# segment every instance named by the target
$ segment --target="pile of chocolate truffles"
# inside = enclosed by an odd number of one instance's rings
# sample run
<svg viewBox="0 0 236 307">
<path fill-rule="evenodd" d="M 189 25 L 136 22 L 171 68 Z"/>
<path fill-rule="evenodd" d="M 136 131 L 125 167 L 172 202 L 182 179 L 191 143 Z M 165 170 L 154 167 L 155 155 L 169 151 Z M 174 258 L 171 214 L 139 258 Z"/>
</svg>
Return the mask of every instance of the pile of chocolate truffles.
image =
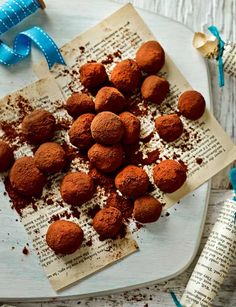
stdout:
<svg viewBox="0 0 236 307">
<path fill-rule="evenodd" d="M 65 103 L 65 109 L 74 120 L 68 132 L 71 144 L 87 155 L 90 162 L 90 170 L 88 174 L 80 171 L 66 173 L 60 184 L 60 191 L 63 201 L 72 206 L 80 206 L 92 199 L 98 185 L 109 190 L 106 206 L 95 214 L 92 225 L 102 239 L 114 238 L 119 234 L 125 219 L 132 217 L 140 223 L 150 223 L 158 220 L 162 211 L 162 206 L 161 202 L 148 194 L 150 184 L 148 175 L 142 167 L 126 163 L 124 147 L 139 143 L 140 136 L 140 121 L 135 115 L 127 111 L 128 107 L 128 97 L 141 91 L 142 98 L 148 103 L 154 103 L 158 107 L 168 95 L 170 86 L 166 79 L 157 75 L 165 63 L 165 53 L 158 41 L 148 41 L 139 48 L 134 59 L 125 59 L 116 64 L 109 77 L 103 64 L 93 62 L 84 64 L 80 68 L 80 81 L 85 89 L 81 92 L 73 93 Z M 17 192 L 25 196 L 39 197 L 47 181 L 47 176 L 64 170 L 68 162 L 66 154 L 62 146 L 52 141 L 56 128 L 56 121 L 52 113 L 42 109 L 36 109 L 22 120 L 22 132 L 29 143 L 38 145 L 34 157 L 22 157 L 14 161 L 13 149 L 5 142 L 0 140 L 0 171 L 6 171 L 10 168 L 9 177 L 10 184 Z M 83 241 L 83 230 L 79 225 L 73 222 L 62 220 L 54 221 L 49 227 L 46 236 L 47 245 L 56 253 L 63 254 L 70 254 L 79 249 Z M 187 176 L 185 167 L 176 160 L 164 160 L 153 166 L 153 177 L 155 185 L 162 191 L 166 193 L 173 193 L 185 183 Z M 180 137 L 183 131 L 183 124 L 179 115 L 175 114 L 166 114 L 155 118 L 155 128 L 163 142 L 174 142 Z M 191 120 L 196 120 L 203 115 L 205 108 L 205 101 L 202 95 L 196 91 L 185 91 L 179 98 L 178 104 L 179 114 Z M 96 93 L 95 98 L 91 93 Z"/>
</svg>

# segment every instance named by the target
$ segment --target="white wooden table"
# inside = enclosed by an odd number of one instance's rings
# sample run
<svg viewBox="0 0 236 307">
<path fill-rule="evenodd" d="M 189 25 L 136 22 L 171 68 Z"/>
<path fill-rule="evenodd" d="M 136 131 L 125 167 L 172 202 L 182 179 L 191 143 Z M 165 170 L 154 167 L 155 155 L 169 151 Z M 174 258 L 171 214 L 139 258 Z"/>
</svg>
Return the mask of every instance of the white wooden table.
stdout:
<svg viewBox="0 0 236 307">
<path fill-rule="evenodd" d="M 215 24 L 219 29 L 224 39 L 229 39 L 236 42 L 236 0 L 213 0 L 209 1 L 201 0 L 147 0 L 121 1 L 119 3 L 131 2 L 136 6 L 174 19 L 185 24 L 195 31 L 201 31 L 208 25 Z M 183 293 L 184 289 L 194 267 L 194 262 L 184 273 L 173 279 L 167 282 L 145 288 L 134 290 L 99 298 L 89 298 L 81 300 L 57 302 L 31 303 L 15 303 L 14 305 L 27 307 L 36 306 L 34 307 L 87 306 L 91 307 L 98 306 L 174 306 L 169 293 L 170 288 L 180 297 Z M 236 109 L 236 80 L 225 77 L 226 86 L 220 90 L 217 85 L 217 69 L 213 64 L 209 65 L 212 81 L 213 106 L 215 115 L 229 135 L 236 141 L 236 124 L 234 112 Z M 227 169 L 216 176 L 213 180 L 209 208 L 204 232 L 199 253 L 202 248 L 215 221 L 219 208 L 219 203 L 230 196 L 229 185 L 227 174 Z M 236 263 L 234 263 L 229 275 L 221 289 L 214 303 L 214 306 L 236 306 Z"/>
</svg>

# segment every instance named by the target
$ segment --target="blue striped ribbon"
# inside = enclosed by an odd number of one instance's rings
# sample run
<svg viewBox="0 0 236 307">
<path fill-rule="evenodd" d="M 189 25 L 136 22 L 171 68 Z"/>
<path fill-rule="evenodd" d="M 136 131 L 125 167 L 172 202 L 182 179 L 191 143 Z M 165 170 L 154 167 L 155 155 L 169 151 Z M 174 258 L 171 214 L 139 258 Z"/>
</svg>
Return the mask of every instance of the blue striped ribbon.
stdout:
<svg viewBox="0 0 236 307">
<path fill-rule="evenodd" d="M 220 87 L 224 86 L 224 73 L 223 60 L 222 56 L 223 56 L 224 47 L 225 43 L 224 42 L 221 38 L 218 30 L 215 26 L 211 26 L 207 28 L 209 29 L 208 30 L 217 38 L 218 42 L 218 55 L 217 59 L 218 63 L 218 83 Z"/>
<path fill-rule="evenodd" d="M 11 48 L 4 43 L 4 42 L 0 40 L 0 63 L 4 65 L 9 66 L 17 63 L 21 61 L 27 57 L 31 51 L 31 44 L 32 42 L 41 50 L 45 57 L 48 63 L 49 69 L 56 63 L 63 64 L 66 64 L 61 54 L 59 49 L 53 40 L 42 28 L 38 27 L 34 27 L 22 32 L 17 35 L 14 41 L 13 48 Z M 36 12 L 42 6 L 39 0 L 9 0 L 0 7 L 0 35 L 4 33 L 27 17 Z"/>
</svg>

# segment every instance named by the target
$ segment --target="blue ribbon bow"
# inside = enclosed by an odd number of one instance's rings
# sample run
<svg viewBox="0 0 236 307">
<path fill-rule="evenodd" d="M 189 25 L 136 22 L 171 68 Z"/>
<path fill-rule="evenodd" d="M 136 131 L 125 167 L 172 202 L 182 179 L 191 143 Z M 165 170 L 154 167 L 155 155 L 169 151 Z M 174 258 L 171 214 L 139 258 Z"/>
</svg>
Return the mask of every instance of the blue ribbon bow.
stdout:
<svg viewBox="0 0 236 307">
<path fill-rule="evenodd" d="M 48 63 L 49 69 L 56 63 L 65 65 L 65 62 L 61 54 L 59 49 L 53 40 L 42 28 L 38 27 L 34 27 L 22 32 L 17 35 L 14 41 L 13 48 L 11 48 L 5 44 L 1 39 L 0 42 L 0 63 L 4 65 L 9 66 L 17 63 L 23 60 L 30 54 L 31 50 L 31 44 L 32 42 L 41 50 L 45 57 Z M 8 30 L 20 22 L 28 16 L 32 14 L 41 7 L 41 5 L 38 0 L 9 0 L 0 7 L 0 35 Z"/>
<path fill-rule="evenodd" d="M 224 86 L 224 73 L 223 60 L 222 56 L 223 56 L 224 47 L 225 43 L 224 42 L 221 38 L 218 30 L 215 26 L 211 26 L 207 28 L 209 29 L 208 30 L 217 38 L 218 42 L 218 54 L 217 58 L 218 64 L 218 83 L 220 87 Z"/>
</svg>

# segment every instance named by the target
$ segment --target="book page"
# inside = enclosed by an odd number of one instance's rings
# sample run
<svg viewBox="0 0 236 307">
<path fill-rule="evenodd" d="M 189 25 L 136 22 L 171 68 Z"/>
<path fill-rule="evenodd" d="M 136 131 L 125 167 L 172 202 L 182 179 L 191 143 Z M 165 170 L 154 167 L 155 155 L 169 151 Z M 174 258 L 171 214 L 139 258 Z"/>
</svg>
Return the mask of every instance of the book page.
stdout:
<svg viewBox="0 0 236 307">
<path fill-rule="evenodd" d="M 178 98 L 181 93 L 192 88 L 167 54 L 165 64 L 159 74 L 167 79 L 171 85 L 170 93 L 164 102 L 159 106 L 153 103 L 146 103 L 138 94 L 130 98 L 130 107 L 129 111 L 136 115 L 141 120 L 141 139 L 139 143 L 139 149 L 135 148 L 133 154 L 136 165 L 142 165 L 147 172 L 150 180 L 154 185 L 152 171 L 155 164 L 164 159 L 176 159 L 185 165 L 188 171 L 188 177 L 186 183 L 176 192 L 169 194 L 162 193 L 155 185 L 151 194 L 157 198 L 168 208 L 209 179 L 233 161 L 236 155 L 236 147 L 218 123 L 210 111 L 206 110 L 203 116 L 198 121 L 192 121 L 180 116 L 184 126 L 184 134 L 175 142 L 167 143 L 160 139 L 154 125 L 155 118 L 162 114 L 175 113 L 179 114 L 177 107 Z M 94 60 L 104 63 L 109 74 L 115 64 L 122 59 L 134 58 L 137 50 L 143 42 L 156 39 L 152 34 L 144 22 L 132 6 L 128 4 L 97 25 L 65 45 L 61 50 L 68 66 L 56 65 L 49 74 L 54 77 L 62 91 L 65 99 L 73 92 L 80 90 L 82 86 L 79 80 L 79 69 L 81 64 Z M 39 77 L 49 73 L 46 65 L 42 63 L 35 66 L 35 71 Z"/>
<path fill-rule="evenodd" d="M 21 216 L 21 220 L 29 236 L 32 240 L 34 248 L 49 280 L 54 290 L 59 290 L 73 283 L 134 252 L 138 249 L 137 243 L 133 240 L 129 232 L 124 225 L 123 233 L 113 240 L 112 239 L 101 241 L 98 235 L 91 225 L 93 217 L 98 210 L 102 208 L 107 198 L 104 189 L 98 186 L 97 190 L 92 199 L 80 207 L 71 207 L 62 200 L 59 189 L 61 180 L 66 173 L 60 173 L 47 177 L 47 183 L 44 188 L 42 196 L 38 199 L 31 199 L 27 205 L 23 205 L 25 201 L 23 197 L 21 207 L 13 203 L 13 207 L 18 211 Z M 21 133 L 21 123 L 25 115 L 29 114 L 34 109 L 42 108 L 51 112 L 55 116 L 57 124 L 57 132 L 53 140 L 61 144 L 70 158 L 71 162 L 70 167 L 67 171 L 83 171 L 87 173 L 90 169 L 85 158 L 70 146 L 67 136 L 67 127 L 71 124 L 72 120 L 62 107 L 64 100 L 63 96 L 58 86 L 52 78 L 48 78 L 39 81 L 0 100 L 0 137 L 8 142 L 14 149 L 15 159 L 26 155 L 31 157 L 37 148 L 28 144 Z M 64 219 L 72 221 L 80 225 L 84 233 L 84 240 L 81 248 L 73 254 L 64 256 L 55 254 L 47 245 L 45 237 L 49 224 L 58 219 Z M 7 174 L 0 174 L 0 184 L 5 184 L 6 190 L 9 192 Z"/>
<path fill-rule="evenodd" d="M 200 257 L 187 285 L 186 289 L 181 300 L 182 307 L 206 307 L 210 306 L 226 276 L 231 265 L 236 257 L 236 227 L 234 219 L 236 211 L 236 201 L 228 200 L 223 204 L 218 218 L 210 234 L 206 244 L 202 252 Z"/>
</svg>

